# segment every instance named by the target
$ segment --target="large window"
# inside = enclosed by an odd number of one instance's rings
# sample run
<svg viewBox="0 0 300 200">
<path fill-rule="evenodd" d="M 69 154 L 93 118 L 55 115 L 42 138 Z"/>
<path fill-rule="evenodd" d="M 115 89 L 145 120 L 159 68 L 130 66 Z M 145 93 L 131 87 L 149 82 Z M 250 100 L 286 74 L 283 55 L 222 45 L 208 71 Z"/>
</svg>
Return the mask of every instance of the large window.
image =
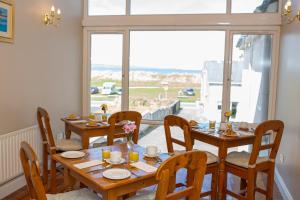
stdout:
<svg viewBox="0 0 300 200">
<path fill-rule="evenodd" d="M 272 36 L 263 34 L 259 35 L 247 34 L 234 34 L 233 37 L 232 71 L 231 80 L 231 94 L 230 101 L 237 103 L 230 108 L 234 111 L 235 116 L 234 120 L 239 121 L 256 122 L 260 122 L 268 119 L 270 80 L 270 74 L 272 66 Z"/>
<path fill-rule="evenodd" d="M 90 108 L 91 112 L 99 112 L 101 104 L 108 104 L 110 112 L 116 112 L 121 110 L 122 79 L 122 64 L 123 42 L 123 34 L 98 34 L 96 33 L 91 35 L 91 84 L 90 91 L 91 95 L 90 100 Z"/>
<path fill-rule="evenodd" d="M 190 120 L 205 122 L 212 120 L 220 121 L 225 120 L 223 113 L 229 110 L 233 113 L 231 120 L 235 121 L 258 122 L 274 117 L 276 94 L 276 77 L 278 61 L 279 36 L 281 19 L 279 9 L 278 0 L 85 0 L 85 10 L 83 22 L 84 30 L 84 40 L 83 115 L 100 111 L 100 104 L 108 104 L 108 112 L 112 113 L 122 110 L 135 110 L 140 112 L 143 117 L 140 133 L 139 144 L 146 145 L 152 144 L 160 146 L 162 150 L 166 150 L 162 121 L 165 116 L 171 114 L 178 115 Z M 195 142 L 196 147 L 212 151 L 211 147 Z"/>
<path fill-rule="evenodd" d="M 186 118 L 195 119 L 202 121 L 208 120 L 208 118 L 220 120 L 220 110 L 217 109 L 217 100 L 222 99 L 223 83 L 223 65 L 225 46 L 225 31 L 134 31 L 130 33 L 130 66 L 129 89 L 129 109 L 142 112 L 145 119 L 156 120 L 162 120 L 166 114 L 180 114 Z"/>
</svg>

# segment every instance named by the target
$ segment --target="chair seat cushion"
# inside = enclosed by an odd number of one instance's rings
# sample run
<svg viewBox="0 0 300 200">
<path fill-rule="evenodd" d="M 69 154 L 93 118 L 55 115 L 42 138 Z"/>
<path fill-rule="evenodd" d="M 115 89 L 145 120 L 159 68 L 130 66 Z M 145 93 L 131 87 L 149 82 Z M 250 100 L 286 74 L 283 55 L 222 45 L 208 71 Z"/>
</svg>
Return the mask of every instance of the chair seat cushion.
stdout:
<svg viewBox="0 0 300 200">
<path fill-rule="evenodd" d="M 150 192 L 147 194 L 139 195 L 128 198 L 127 200 L 155 200 L 156 192 Z"/>
<path fill-rule="evenodd" d="M 77 139 L 63 139 L 56 142 L 56 147 L 58 151 L 75 151 L 80 150 L 82 149 L 82 145 L 81 140 Z"/>
<path fill-rule="evenodd" d="M 249 162 L 251 154 L 247 152 L 243 151 L 244 152 L 233 152 L 229 153 L 226 159 L 226 162 L 242 167 L 247 168 L 249 168 Z M 257 157 L 257 159 L 256 164 L 268 161 L 270 159 L 267 157 Z"/>
<path fill-rule="evenodd" d="M 47 194 L 46 196 L 48 200 L 95 200 L 99 199 L 99 198 L 96 193 L 94 193 L 85 188 L 83 189 L 77 190 L 63 193 L 55 194 Z"/>
<path fill-rule="evenodd" d="M 205 151 L 205 152 L 207 156 L 207 163 L 205 164 L 210 164 L 218 162 L 219 158 L 218 160 L 218 157 L 211 153 L 207 151 Z M 174 153 L 175 155 L 179 155 L 178 154 L 186 152 L 185 150 L 175 150 Z M 196 150 L 195 148 L 194 150 Z"/>
<path fill-rule="evenodd" d="M 212 164 L 218 162 L 218 160 L 219 160 L 217 156 L 207 151 L 205 151 L 205 152 L 207 156 L 207 164 Z"/>
</svg>

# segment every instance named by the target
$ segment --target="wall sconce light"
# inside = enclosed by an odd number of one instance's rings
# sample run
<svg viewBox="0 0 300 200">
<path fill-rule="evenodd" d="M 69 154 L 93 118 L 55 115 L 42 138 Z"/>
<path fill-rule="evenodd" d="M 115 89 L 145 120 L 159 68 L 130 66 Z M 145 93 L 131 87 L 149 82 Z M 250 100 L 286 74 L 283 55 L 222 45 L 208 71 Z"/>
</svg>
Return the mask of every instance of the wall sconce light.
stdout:
<svg viewBox="0 0 300 200">
<path fill-rule="evenodd" d="M 47 25 L 52 25 L 57 26 L 59 23 L 61 19 L 61 10 L 59 9 L 56 10 L 54 6 L 52 6 L 50 11 L 49 13 L 45 13 L 44 16 L 44 24 Z"/>
<path fill-rule="evenodd" d="M 287 19 L 285 19 L 288 24 L 290 24 L 296 20 L 296 18 L 299 22 L 300 20 L 300 10 L 298 10 L 296 15 L 294 16 L 292 16 L 292 4 L 291 0 L 287 0 L 286 4 L 285 4 L 282 16 L 283 16 Z"/>
</svg>

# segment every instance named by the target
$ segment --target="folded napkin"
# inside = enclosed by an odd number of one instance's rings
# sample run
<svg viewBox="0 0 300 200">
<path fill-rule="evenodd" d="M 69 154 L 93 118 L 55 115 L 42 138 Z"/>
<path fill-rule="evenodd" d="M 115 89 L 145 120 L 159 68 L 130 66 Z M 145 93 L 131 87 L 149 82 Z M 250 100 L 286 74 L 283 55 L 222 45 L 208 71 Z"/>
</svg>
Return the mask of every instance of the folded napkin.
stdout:
<svg viewBox="0 0 300 200">
<path fill-rule="evenodd" d="M 93 160 L 91 161 L 85 162 L 77 164 L 74 164 L 75 167 L 79 169 L 82 169 L 94 166 L 103 164 L 103 161 L 99 160 Z"/>
<path fill-rule="evenodd" d="M 139 169 L 144 171 L 148 173 L 151 173 L 156 172 L 157 168 L 153 166 L 140 161 L 139 161 L 135 163 L 132 163 L 131 166 L 132 166 Z"/>
<path fill-rule="evenodd" d="M 89 121 L 85 120 L 72 120 L 74 121 L 70 121 L 70 123 L 75 123 L 73 124 L 78 123 L 87 123 Z"/>
</svg>

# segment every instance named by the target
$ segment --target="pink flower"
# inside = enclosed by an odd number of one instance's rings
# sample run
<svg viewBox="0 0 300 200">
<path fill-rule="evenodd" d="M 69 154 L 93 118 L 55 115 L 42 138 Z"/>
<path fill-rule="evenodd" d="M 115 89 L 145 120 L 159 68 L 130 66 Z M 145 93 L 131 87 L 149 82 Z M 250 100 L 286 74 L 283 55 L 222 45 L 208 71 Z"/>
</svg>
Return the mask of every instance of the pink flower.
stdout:
<svg viewBox="0 0 300 200">
<path fill-rule="evenodd" d="M 123 131 L 124 129 L 125 133 L 128 133 L 126 134 L 134 132 L 135 128 L 136 130 L 136 125 L 133 123 L 128 123 L 123 126 Z"/>
</svg>

